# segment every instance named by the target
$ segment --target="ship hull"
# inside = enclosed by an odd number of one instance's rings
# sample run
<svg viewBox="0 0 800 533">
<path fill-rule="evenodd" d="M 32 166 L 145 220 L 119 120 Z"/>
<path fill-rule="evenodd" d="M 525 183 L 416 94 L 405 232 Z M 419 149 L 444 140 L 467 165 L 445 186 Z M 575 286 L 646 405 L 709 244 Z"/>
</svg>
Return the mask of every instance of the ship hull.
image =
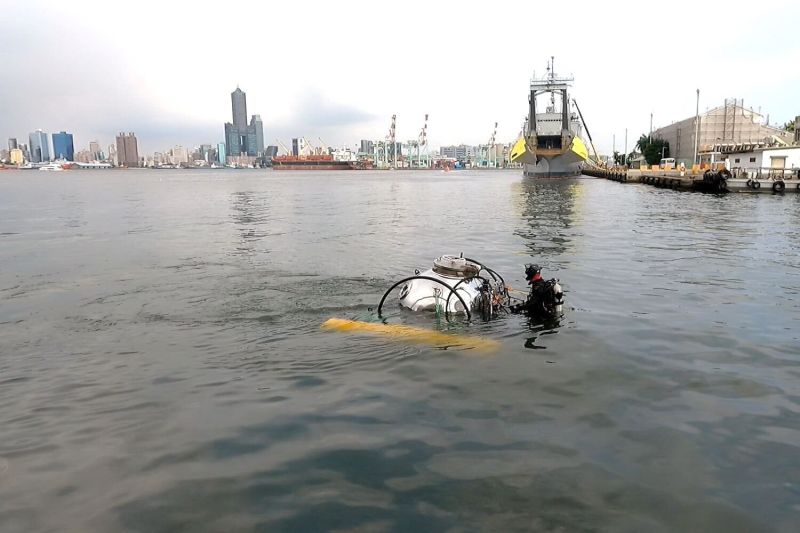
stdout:
<svg viewBox="0 0 800 533">
<path fill-rule="evenodd" d="M 320 162 L 318 163 L 314 162 L 276 163 L 274 161 L 272 166 L 273 170 L 354 170 L 353 166 L 345 162 L 345 163 Z"/>
<path fill-rule="evenodd" d="M 564 156 L 557 156 L 550 158 L 541 158 L 537 164 L 524 164 L 523 171 L 525 177 L 541 178 L 559 178 L 574 177 L 581 174 L 583 166 L 582 161 L 571 161 L 571 158 Z"/>
</svg>

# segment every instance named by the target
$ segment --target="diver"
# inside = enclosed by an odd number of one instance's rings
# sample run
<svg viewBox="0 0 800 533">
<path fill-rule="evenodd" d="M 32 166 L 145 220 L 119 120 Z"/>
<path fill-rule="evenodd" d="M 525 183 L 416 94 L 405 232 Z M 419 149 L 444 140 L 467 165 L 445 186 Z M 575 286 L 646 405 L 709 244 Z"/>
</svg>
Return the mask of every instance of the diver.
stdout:
<svg viewBox="0 0 800 533">
<path fill-rule="evenodd" d="M 561 313 L 563 302 L 563 292 L 557 279 L 544 280 L 541 274 L 541 267 L 535 264 L 527 264 L 525 270 L 525 278 L 531 288 L 527 297 L 522 303 L 510 306 L 511 312 L 524 314 L 530 317 L 549 319 L 558 317 Z"/>
</svg>

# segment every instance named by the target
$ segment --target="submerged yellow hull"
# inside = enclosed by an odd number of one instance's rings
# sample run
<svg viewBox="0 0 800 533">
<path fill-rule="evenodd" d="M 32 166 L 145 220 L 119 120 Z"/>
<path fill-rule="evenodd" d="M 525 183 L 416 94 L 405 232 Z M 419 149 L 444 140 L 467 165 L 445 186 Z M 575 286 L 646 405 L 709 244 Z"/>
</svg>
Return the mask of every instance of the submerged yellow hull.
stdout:
<svg viewBox="0 0 800 533">
<path fill-rule="evenodd" d="M 501 344 L 497 341 L 475 336 L 449 334 L 438 331 L 403 325 L 395 325 L 357 321 L 335 318 L 330 318 L 321 325 L 322 329 L 356 333 L 363 333 L 383 336 L 387 338 L 409 342 L 427 344 L 439 347 L 455 347 L 465 349 L 475 349 L 483 351 L 495 351 Z"/>
</svg>

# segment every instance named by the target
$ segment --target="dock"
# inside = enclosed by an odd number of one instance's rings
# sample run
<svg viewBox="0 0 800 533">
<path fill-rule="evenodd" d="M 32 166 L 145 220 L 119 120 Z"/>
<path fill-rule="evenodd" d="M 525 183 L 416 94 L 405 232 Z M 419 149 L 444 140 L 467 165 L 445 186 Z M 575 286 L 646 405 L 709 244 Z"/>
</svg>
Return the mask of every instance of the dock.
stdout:
<svg viewBox="0 0 800 533">
<path fill-rule="evenodd" d="M 749 173 L 737 171 L 731 172 L 726 169 L 715 169 L 696 166 L 691 169 L 662 169 L 655 165 L 649 168 L 627 169 L 623 167 L 601 168 L 588 168 L 583 170 L 583 174 L 622 183 L 639 183 L 661 188 L 691 191 L 718 193 L 738 192 L 751 193 L 800 193 L 800 169 L 765 169 Z"/>
</svg>

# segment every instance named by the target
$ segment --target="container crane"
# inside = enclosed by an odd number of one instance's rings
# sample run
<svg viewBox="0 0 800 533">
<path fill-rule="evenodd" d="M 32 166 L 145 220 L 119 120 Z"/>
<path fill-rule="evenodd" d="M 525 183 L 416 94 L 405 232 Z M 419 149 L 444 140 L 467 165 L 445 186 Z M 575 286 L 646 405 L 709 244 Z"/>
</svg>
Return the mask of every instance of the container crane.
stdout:
<svg viewBox="0 0 800 533">
<path fill-rule="evenodd" d="M 394 160 L 392 166 L 394 168 L 396 168 L 397 164 L 396 136 L 396 114 L 392 114 L 391 123 L 389 131 L 389 140 Z"/>
</svg>

